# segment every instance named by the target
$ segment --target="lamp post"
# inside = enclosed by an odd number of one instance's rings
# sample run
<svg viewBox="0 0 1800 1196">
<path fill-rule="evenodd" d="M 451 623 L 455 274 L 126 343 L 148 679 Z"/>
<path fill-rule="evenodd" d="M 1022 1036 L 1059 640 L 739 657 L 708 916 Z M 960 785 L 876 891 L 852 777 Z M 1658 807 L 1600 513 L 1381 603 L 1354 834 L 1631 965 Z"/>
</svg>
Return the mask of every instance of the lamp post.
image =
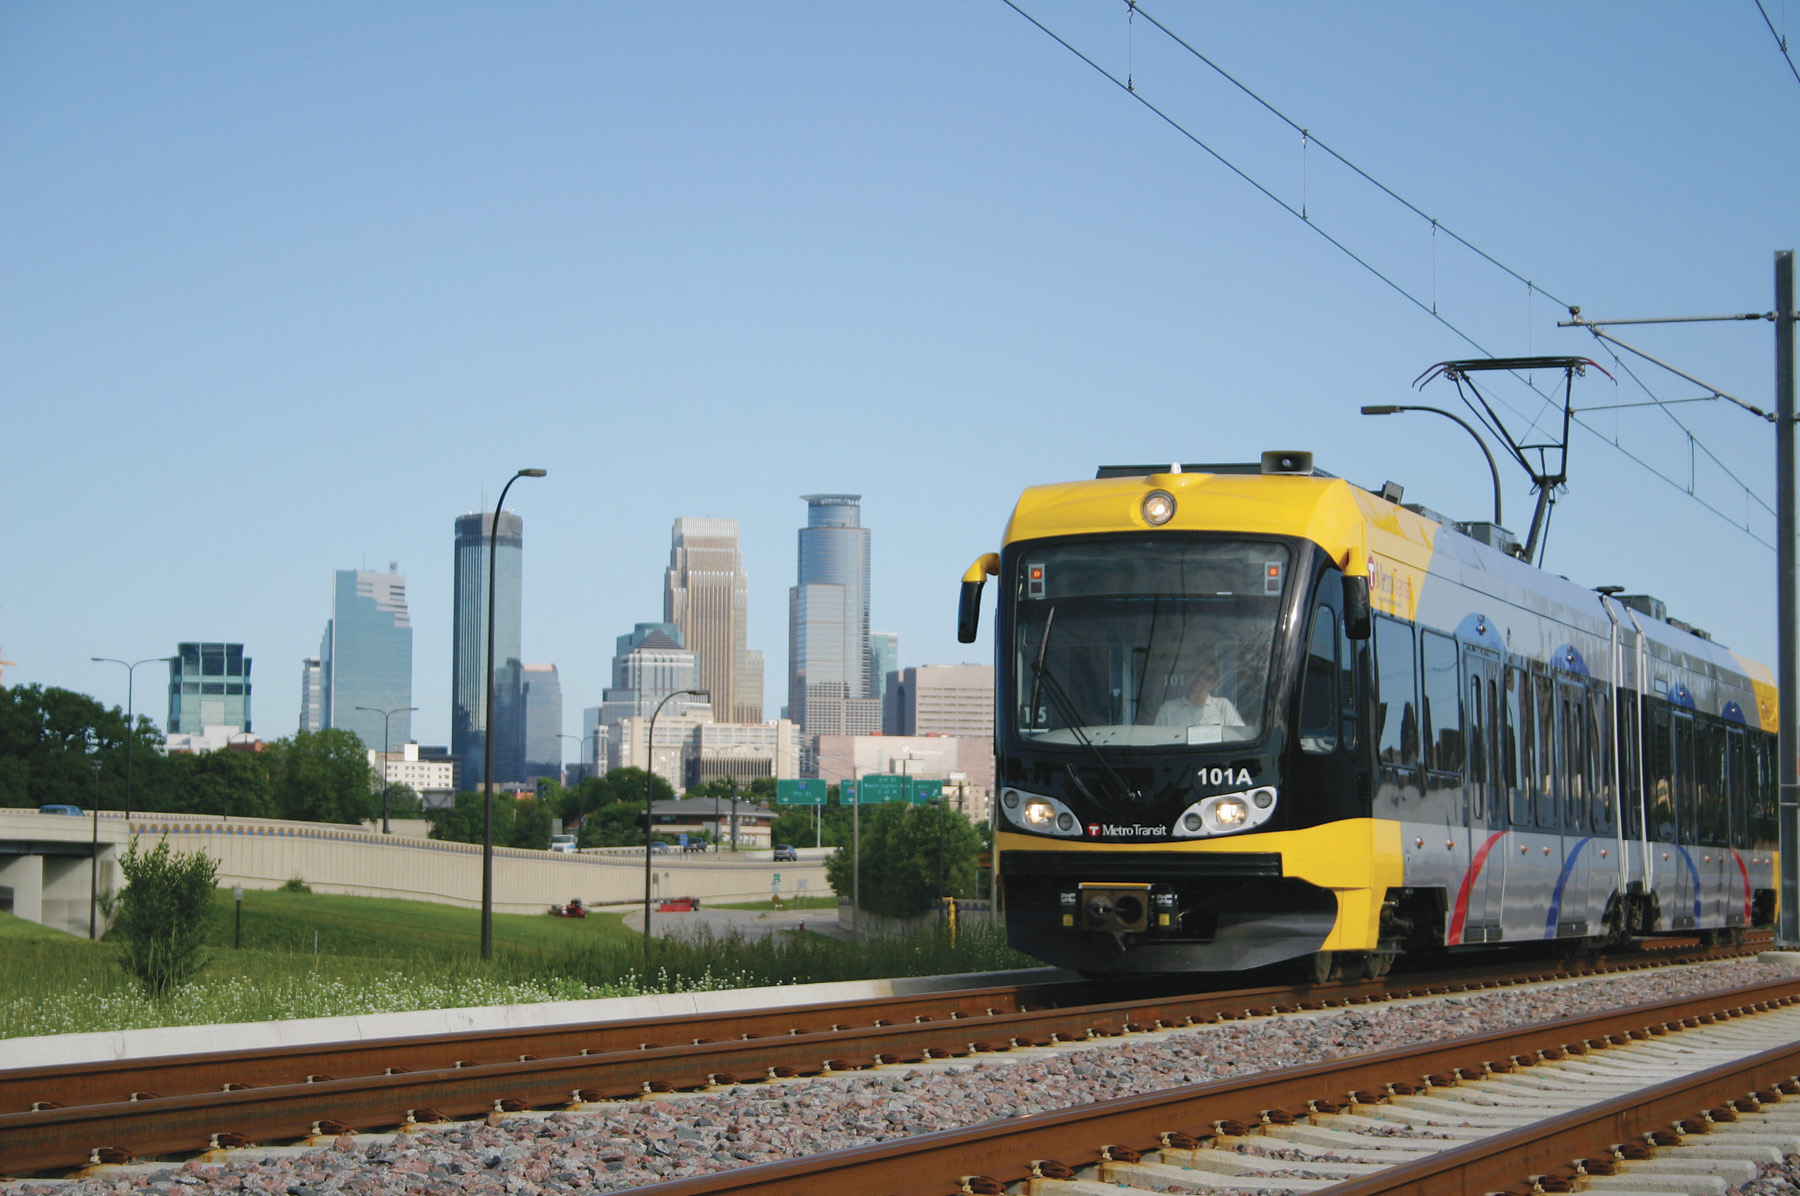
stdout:
<svg viewBox="0 0 1800 1196">
<path fill-rule="evenodd" d="M 501 491 L 488 532 L 490 555 L 487 591 L 488 612 L 485 693 L 483 785 L 484 789 L 484 822 L 480 958 L 485 962 L 492 959 L 492 889 L 494 808 L 492 767 L 494 728 L 495 582 L 499 520 L 504 508 L 504 500 L 512 484 L 522 477 L 540 478 L 548 475 L 546 469 L 528 468 L 517 471 Z"/>
<path fill-rule="evenodd" d="M 646 783 L 644 905 L 645 981 L 649 980 L 651 952 L 652 854 L 652 819 L 654 764 L 654 729 L 656 720 L 665 704 L 676 697 L 682 695 L 711 698 L 709 692 L 702 690 L 679 690 L 667 694 L 656 706 L 650 719 L 646 740 Z"/>
<path fill-rule="evenodd" d="M 95 804 L 92 813 L 92 841 L 90 857 L 90 941 L 95 940 L 97 936 L 97 923 L 96 919 L 97 899 L 98 844 L 97 837 L 99 794 L 99 781 L 102 764 L 96 759 L 91 765 L 94 774 L 95 786 Z"/>
<path fill-rule="evenodd" d="M 390 746 L 389 733 L 391 713 L 418 711 L 418 707 L 398 708 L 388 710 L 363 706 L 355 706 L 356 710 L 382 714 L 384 718 L 384 740 L 381 775 L 382 787 L 382 831 L 384 835 L 391 833 L 389 822 L 389 778 L 388 774 Z"/>
<path fill-rule="evenodd" d="M 1493 457 L 1485 442 L 1473 426 L 1452 412 L 1435 407 L 1416 405 L 1375 405 L 1361 407 L 1361 415 L 1384 415 L 1415 411 L 1424 411 L 1438 414 L 1452 420 L 1469 432 L 1483 452 L 1489 466 L 1492 478 L 1494 501 L 1494 512 L 1493 521 L 1496 527 L 1503 526 L 1501 486 L 1498 470 Z"/>
<path fill-rule="evenodd" d="M 129 819 L 131 804 L 132 747 L 135 730 L 135 720 L 133 699 L 134 685 L 134 671 L 140 664 L 155 662 L 169 663 L 178 658 L 166 656 L 128 662 L 114 658 L 91 657 L 92 662 L 119 663 L 128 670 L 128 703 L 126 743 L 126 780 L 124 810 L 125 818 Z"/>
</svg>

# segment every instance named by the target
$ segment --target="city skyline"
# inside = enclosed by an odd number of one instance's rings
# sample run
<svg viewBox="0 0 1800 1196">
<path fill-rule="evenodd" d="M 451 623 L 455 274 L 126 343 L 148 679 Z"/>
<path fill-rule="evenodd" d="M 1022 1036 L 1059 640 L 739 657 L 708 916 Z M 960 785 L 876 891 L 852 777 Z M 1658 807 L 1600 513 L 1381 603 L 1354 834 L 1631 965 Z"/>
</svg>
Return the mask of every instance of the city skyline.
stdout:
<svg viewBox="0 0 1800 1196">
<path fill-rule="evenodd" d="M 750 594 L 747 641 L 765 651 L 764 715 L 783 706 L 797 493 L 857 493 L 877 541 L 869 588 L 873 627 L 899 635 L 900 665 L 992 661 L 991 640 L 955 642 L 957 581 L 999 539 L 1019 491 L 1121 462 L 1255 460 L 1264 449 L 1311 449 L 1320 468 L 1463 519 L 1492 509 L 1486 464 L 1464 431 L 1429 413 L 1363 418 L 1362 404 L 1457 404 L 1448 384 L 1412 385 L 1432 363 L 1492 353 L 1590 355 L 1619 381 L 1589 370 L 1544 565 L 1578 583 L 1651 594 L 1743 656 L 1773 664 L 1772 448 L 1767 424 L 1649 366 L 1558 321 L 1768 311 L 1774 250 L 1800 246 L 1791 193 L 1800 161 L 1778 151 L 1800 89 L 1755 6 L 1210 7 L 1158 13 L 1182 38 L 1295 123 L 1286 123 L 1124 7 L 1042 0 L 1024 7 L 1135 90 L 1113 84 L 1005 6 L 726 6 L 306 7 L 280 1 L 231 9 L 9 5 L 1 12 L 0 343 L 10 482 L 29 516 L 6 526 L 0 612 L 6 684 L 61 685 L 123 707 L 128 673 L 90 657 L 140 660 L 202 633 L 264 662 L 254 727 L 275 736 L 298 725 L 297 663 L 318 653 L 324 576 L 404 561 L 415 640 L 415 739 L 449 745 L 455 564 L 442 539 L 457 512 L 488 510 L 518 468 L 548 470 L 506 500 L 532 527 L 520 660 L 558 663 L 567 731 L 606 686 L 615 635 L 660 612 L 671 519 L 697 513 L 737 519 Z M 1771 328 L 1751 322 L 1618 329 L 1624 339 L 1759 407 L 1772 408 Z M 1501 453 L 1507 522 L 1523 533 L 1534 495 Z M 1544 402 L 1507 381 L 1500 410 L 1533 420 Z M 1357 176 L 1334 151 L 1415 206 L 1410 212 Z"/>
</svg>

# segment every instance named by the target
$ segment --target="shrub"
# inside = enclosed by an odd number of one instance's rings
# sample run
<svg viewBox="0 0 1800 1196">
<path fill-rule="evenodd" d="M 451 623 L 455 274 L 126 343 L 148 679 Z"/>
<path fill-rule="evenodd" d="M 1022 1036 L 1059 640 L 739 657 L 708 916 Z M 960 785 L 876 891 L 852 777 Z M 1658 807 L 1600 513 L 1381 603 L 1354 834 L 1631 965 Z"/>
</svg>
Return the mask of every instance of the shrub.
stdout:
<svg viewBox="0 0 1800 1196">
<path fill-rule="evenodd" d="M 294 893 L 308 893 L 312 891 L 300 876 L 294 875 L 281 886 L 282 891 Z"/>
<path fill-rule="evenodd" d="M 199 851 L 191 854 L 172 852 L 165 838 L 149 853 L 141 852 L 135 836 L 120 864 L 128 885 L 118 897 L 119 916 L 110 934 L 121 941 L 121 964 L 139 983 L 147 997 L 162 997 L 191 978 L 207 961 L 201 945 L 214 900 L 217 862 Z"/>
</svg>

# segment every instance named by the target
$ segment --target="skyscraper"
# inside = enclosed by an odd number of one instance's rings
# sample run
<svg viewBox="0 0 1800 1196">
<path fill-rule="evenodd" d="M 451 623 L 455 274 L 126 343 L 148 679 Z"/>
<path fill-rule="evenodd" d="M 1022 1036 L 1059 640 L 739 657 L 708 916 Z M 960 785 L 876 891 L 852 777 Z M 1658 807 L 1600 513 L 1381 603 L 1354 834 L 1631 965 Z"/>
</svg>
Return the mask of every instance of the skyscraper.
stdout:
<svg viewBox="0 0 1800 1196">
<path fill-rule="evenodd" d="M 562 694 L 558 671 L 554 664 L 524 664 L 521 671 L 523 680 L 525 779 L 529 781 L 544 777 L 562 780 L 561 756 Z"/>
<path fill-rule="evenodd" d="M 208 727 L 221 726 L 244 732 L 251 731 L 251 659 L 245 656 L 242 643 L 188 642 L 179 644 L 177 654 L 170 659 L 169 708 L 166 730 L 169 734 L 198 734 Z"/>
<path fill-rule="evenodd" d="M 412 631 L 406 598 L 404 577 L 393 563 L 387 573 L 362 570 L 335 571 L 333 610 L 321 649 L 324 725 L 354 732 L 367 749 L 380 751 L 409 742 L 412 670 Z M 382 710 L 397 712 L 384 720 Z"/>
<path fill-rule="evenodd" d="M 746 646 L 748 585 L 739 548 L 739 529 L 736 519 L 710 518 L 677 518 L 673 524 L 670 563 L 665 575 L 664 621 L 680 628 L 683 645 L 699 656 L 699 685 L 713 695 L 713 710 L 722 720 L 754 724 L 762 719 L 760 654 L 751 653 Z"/>
<path fill-rule="evenodd" d="M 598 717 L 600 724 L 610 726 L 632 717 L 649 718 L 662 701 L 681 690 L 699 689 L 699 663 L 697 654 L 683 647 L 681 630 L 670 623 L 638 623 L 632 633 L 617 637 L 611 686 L 604 690 Z M 685 713 L 689 708 L 708 705 L 706 699 L 681 697 L 670 701 L 664 715 Z"/>
<path fill-rule="evenodd" d="M 462 761 L 462 784 L 471 787 L 482 785 L 486 727 L 487 595 L 490 535 L 494 528 L 495 515 L 485 512 L 462 516 L 456 519 L 453 621 L 451 752 Z M 494 541 L 495 571 L 494 783 L 523 782 L 524 754 L 521 697 L 522 518 L 511 512 L 500 512 Z"/>
<path fill-rule="evenodd" d="M 860 526 L 860 495 L 823 494 L 802 496 L 808 504 L 808 524 L 798 532 L 797 585 L 790 590 L 790 632 L 788 716 L 801 725 L 803 735 L 876 733 L 881 728 L 881 701 L 871 679 L 869 623 L 870 533 Z"/>
<path fill-rule="evenodd" d="M 315 732 L 324 729 L 324 693 L 322 659 L 318 656 L 303 659 L 302 690 L 298 731 Z"/>
</svg>

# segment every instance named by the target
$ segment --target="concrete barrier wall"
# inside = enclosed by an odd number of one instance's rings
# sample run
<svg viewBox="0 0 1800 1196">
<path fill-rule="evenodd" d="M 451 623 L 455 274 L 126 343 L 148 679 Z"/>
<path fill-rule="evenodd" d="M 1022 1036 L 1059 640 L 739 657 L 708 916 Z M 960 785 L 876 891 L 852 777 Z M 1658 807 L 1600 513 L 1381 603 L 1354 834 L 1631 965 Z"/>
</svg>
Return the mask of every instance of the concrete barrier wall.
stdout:
<svg viewBox="0 0 1800 1196">
<path fill-rule="evenodd" d="M 388 836 L 353 827 L 253 819 L 226 820 L 175 815 L 133 815 L 130 828 L 148 846 L 166 836 L 174 850 L 203 850 L 219 862 L 219 884 L 273 889 L 296 877 L 318 892 L 430 900 L 473 908 L 480 906 L 482 857 L 481 846 Z M 644 894 L 644 854 L 570 854 L 497 847 L 494 852 L 494 909 L 501 913 L 537 913 L 575 897 L 592 906 L 641 902 Z M 829 894 L 822 858 L 774 864 L 766 852 L 741 854 L 749 858 L 673 852 L 651 856 L 652 897 L 695 896 L 712 903 L 766 899 L 775 891 L 793 897 L 804 877 L 808 895 Z"/>
</svg>

